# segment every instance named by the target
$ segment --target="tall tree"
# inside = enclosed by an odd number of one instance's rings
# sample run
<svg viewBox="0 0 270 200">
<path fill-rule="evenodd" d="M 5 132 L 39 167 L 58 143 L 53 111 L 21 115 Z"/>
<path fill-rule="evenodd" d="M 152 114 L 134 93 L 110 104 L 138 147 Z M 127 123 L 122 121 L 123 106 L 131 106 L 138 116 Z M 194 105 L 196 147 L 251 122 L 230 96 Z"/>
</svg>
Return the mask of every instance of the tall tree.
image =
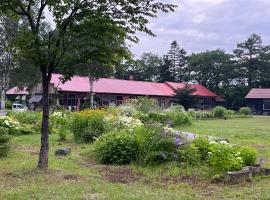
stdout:
<svg viewBox="0 0 270 200">
<path fill-rule="evenodd" d="M 163 58 L 163 60 L 160 66 L 159 67 L 159 82 L 173 81 L 175 80 L 170 70 L 171 65 L 171 61 L 168 56 L 169 55 L 164 55 Z"/>
<path fill-rule="evenodd" d="M 4 110 L 5 106 L 6 92 L 10 86 L 10 81 L 11 77 L 10 75 L 12 71 L 15 67 L 15 62 L 14 55 L 15 53 L 13 47 L 13 43 L 18 29 L 18 25 L 17 21 L 5 16 L 0 16 L 0 110 Z"/>
<path fill-rule="evenodd" d="M 187 53 L 182 47 L 181 49 L 179 45 L 176 40 L 171 43 L 170 49 L 168 55 L 171 62 L 171 65 L 170 70 L 174 79 L 174 81 L 179 82 L 180 82 L 184 81 L 184 77 L 186 72 L 185 66 L 186 68 L 186 61 Z"/>
<path fill-rule="evenodd" d="M 200 100 L 198 96 L 193 93 L 196 92 L 196 89 L 191 87 L 190 85 L 186 84 L 184 88 L 177 90 L 176 90 L 174 98 L 175 99 L 175 103 L 182 105 L 185 109 L 194 108 L 197 106 Z"/>
<path fill-rule="evenodd" d="M 156 81 L 158 80 L 159 72 L 158 68 L 161 64 L 162 61 L 159 56 L 151 53 L 143 53 L 140 59 L 138 59 L 136 63 L 140 73 L 140 80 L 147 81 Z"/>
<path fill-rule="evenodd" d="M 137 31 L 141 31 L 154 36 L 151 30 L 147 28 L 149 22 L 147 17 L 156 17 L 157 11 L 169 12 L 174 10 L 175 6 L 170 4 L 165 4 L 157 0 L 147 0 L 135 1 L 131 0 L 123 1 L 114 0 L 110 1 L 98 0 L 68 0 L 64 1 L 50 0 L 2 0 L 0 6 L 0 11 L 6 15 L 11 13 L 22 21 L 26 21 L 24 28 L 21 29 L 16 44 L 17 51 L 21 57 L 25 57 L 32 60 L 34 64 L 40 68 L 42 80 L 43 96 L 42 126 L 41 133 L 41 145 L 38 164 L 39 168 L 48 168 L 48 160 L 49 144 L 48 140 L 49 116 L 49 86 L 52 74 L 65 60 L 68 51 L 79 51 L 73 42 L 77 40 L 71 36 L 73 32 L 72 27 L 75 25 L 80 25 L 84 20 L 91 19 L 94 21 L 98 18 L 108 19 L 113 21 L 115 25 L 124 29 L 127 34 L 127 39 L 137 42 L 138 38 L 133 34 Z M 45 9 L 49 10 L 55 23 L 54 26 L 47 23 L 45 15 Z M 100 30 L 101 36 L 103 34 Z"/>
<path fill-rule="evenodd" d="M 216 92 L 216 93 L 220 93 L 220 88 L 221 88 L 231 83 L 236 78 L 235 67 L 232 60 L 231 61 L 232 55 L 227 54 L 223 51 L 218 49 L 219 50 L 209 51 L 203 52 L 190 55 L 188 59 L 188 69 L 190 72 L 190 79 L 195 82 L 199 83 Z"/>
<path fill-rule="evenodd" d="M 264 48 L 266 48 L 262 45 L 262 41 L 261 36 L 254 34 L 252 34 L 246 41 L 237 44 L 237 48 L 234 50 L 234 54 L 238 62 L 239 72 L 243 73 L 243 78 L 247 80 L 247 83 L 250 88 L 252 87 L 256 87 L 257 86 L 258 74 L 259 70 L 260 72 L 260 65 L 259 58 L 262 53 Z"/>
</svg>

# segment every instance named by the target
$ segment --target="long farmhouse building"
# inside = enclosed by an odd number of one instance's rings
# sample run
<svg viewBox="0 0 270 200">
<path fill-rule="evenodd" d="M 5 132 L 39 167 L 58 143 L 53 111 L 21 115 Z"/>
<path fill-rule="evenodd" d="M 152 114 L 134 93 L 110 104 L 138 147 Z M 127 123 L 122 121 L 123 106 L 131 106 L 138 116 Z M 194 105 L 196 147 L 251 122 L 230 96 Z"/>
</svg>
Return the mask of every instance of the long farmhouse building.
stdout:
<svg viewBox="0 0 270 200">
<path fill-rule="evenodd" d="M 174 103 L 174 97 L 176 89 L 181 89 L 185 87 L 185 83 L 168 82 L 162 83 L 140 81 L 115 79 L 111 78 L 100 78 L 93 83 L 93 92 L 96 100 L 99 106 L 120 105 L 125 103 L 130 99 L 141 96 L 145 96 L 156 99 L 161 107 L 168 107 Z M 50 88 L 50 93 L 52 97 L 54 96 L 58 105 L 71 108 L 80 108 L 89 94 L 90 86 L 88 77 L 75 76 L 63 84 L 60 80 L 61 74 L 53 74 L 52 76 Z M 200 104 L 196 107 L 199 109 L 209 109 L 223 102 L 223 99 L 202 85 L 198 84 L 190 84 L 191 87 L 196 89 L 192 95 L 197 95 L 201 99 Z M 11 88 L 7 93 L 8 96 L 12 96 L 18 99 L 22 96 L 28 95 L 28 102 L 32 105 L 36 105 L 42 103 L 42 90 L 41 85 L 38 85 L 28 92 L 24 89 L 22 92 L 16 88 Z"/>
</svg>

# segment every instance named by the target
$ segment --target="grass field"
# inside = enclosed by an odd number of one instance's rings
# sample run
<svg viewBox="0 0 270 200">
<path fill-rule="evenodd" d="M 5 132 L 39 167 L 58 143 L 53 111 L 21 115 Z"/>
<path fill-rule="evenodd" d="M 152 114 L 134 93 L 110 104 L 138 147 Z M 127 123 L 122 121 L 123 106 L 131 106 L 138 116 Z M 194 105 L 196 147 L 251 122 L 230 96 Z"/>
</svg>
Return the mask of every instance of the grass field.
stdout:
<svg viewBox="0 0 270 200">
<path fill-rule="evenodd" d="M 101 200 L 105 199 L 114 200 L 142 200 L 201 199 L 270 199 L 270 177 L 258 177 L 254 178 L 249 182 L 243 182 L 234 185 L 217 183 L 212 183 L 210 179 L 200 177 L 201 170 L 191 169 L 179 169 L 174 163 L 164 166 L 153 168 L 148 167 L 144 168 L 133 165 L 120 167 L 99 165 L 93 159 L 84 156 L 87 152 L 91 151 L 91 145 L 76 145 L 71 141 L 64 144 L 59 144 L 55 135 L 50 136 L 50 162 L 48 171 L 40 171 L 36 169 L 38 155 L 39 135 L 31 135 L 17 137 L 12 140 L 12 149 L 9 157 L 0 160 L 0 199 L 94 199 Z M 256 147 L 259 151 L 261 156 L 265 158 L 266 165 L 269 166 L 270 156 L 270 117 L 254 117 L 254 118 L 223 120 L 211 120 L 197 121 L 191 126 L 180 129 L 200 134 L 204 134 L 228 138 L 233 143 L 238 143 L 244 145 L 250 145 Z M 54 150 L 60 146 L 72 147 L 72 151 L 71 155 L 63 158 L 58 158 L 54 156 Z"/>
</svg>

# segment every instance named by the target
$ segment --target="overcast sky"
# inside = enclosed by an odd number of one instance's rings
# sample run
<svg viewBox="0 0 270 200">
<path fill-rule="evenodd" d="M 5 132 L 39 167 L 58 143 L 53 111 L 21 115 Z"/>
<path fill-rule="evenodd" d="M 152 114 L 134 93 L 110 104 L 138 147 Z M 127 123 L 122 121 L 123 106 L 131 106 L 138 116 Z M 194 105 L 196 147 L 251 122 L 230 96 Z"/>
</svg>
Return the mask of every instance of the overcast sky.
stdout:
<svg viewBox="0 0 270 200">
<path fill-rule="evenodd" d="M 207 50 L 211 50 L 219 48 L 229 52 L 236 47 L 236 43 L 246 40 L 247 37 L 253 33 L 261 34 L 264 44 L 270 44 L 270 0 L 167 0 L 179 6 L 174 13 L 166 14 L 159 14 L 158 18 L 151 21 L 150 28 L 157 36 L 153 38 L 153 37 L 143 34 L 138 34 L 140 40 L 139 44 L 135 44 L 131 49 L 134 54 L 138 57 L 144 52 L 152 52 L 161 55 L 167 53 L 171 42 L 176 39 L 187 52 L 197 52 Z"/>
</svg>

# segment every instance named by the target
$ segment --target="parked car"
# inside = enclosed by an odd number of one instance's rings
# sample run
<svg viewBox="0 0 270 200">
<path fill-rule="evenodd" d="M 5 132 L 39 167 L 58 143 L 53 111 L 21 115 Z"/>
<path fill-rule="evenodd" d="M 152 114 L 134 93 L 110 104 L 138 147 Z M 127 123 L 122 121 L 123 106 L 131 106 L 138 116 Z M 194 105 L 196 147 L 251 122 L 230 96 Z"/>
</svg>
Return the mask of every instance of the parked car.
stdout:
<svg viewBox="0 0 270 200">
<path fill-rule="evenodd" d="M 13 103 L 12 106 L 12 111 L 17 112 L 21 112 L 29 110 L 28 109 L 25 105 L 18 103 Z"/>
</svg>

